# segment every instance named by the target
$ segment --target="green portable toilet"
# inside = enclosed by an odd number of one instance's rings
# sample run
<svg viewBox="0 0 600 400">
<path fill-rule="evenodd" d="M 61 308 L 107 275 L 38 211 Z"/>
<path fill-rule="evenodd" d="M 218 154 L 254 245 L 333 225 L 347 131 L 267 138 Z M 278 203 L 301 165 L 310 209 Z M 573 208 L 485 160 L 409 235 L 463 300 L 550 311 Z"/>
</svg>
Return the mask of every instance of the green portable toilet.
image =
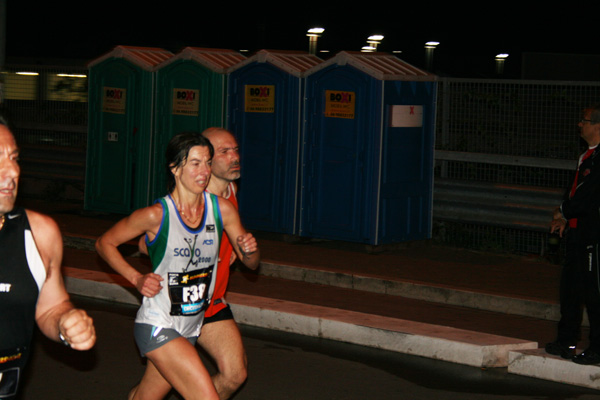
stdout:
<svg viewBox="0 0 600 400">
<path fill-rule="evenodd" d="M 89 119 L 85 197 L 84 207 L 88 210 L 127 214 L 136 209 L 150 204 L 150 176 L 153 112 L 155 72 L 156 66 L 173 56 L 171 52 L 162 49 L 124 46 L 118 46 L 110 52 L 89 63 Z"/>
<path fill-rule="evenodd" d="M 230 68 L 247 58 L 234 50 L 187 47 L 157 67 L 157 82 L 155 124 L 155 132 L 153 140 L 152 185 L 151 191 L 153 200 L 166 194 L 166 172 L 164 155 L 167 144 L 174 135 L 186 131 L 192 131 L 201 132 L 205 129 L 212 126 L 224 127 L 225 123 L 227 83 L 227 73 Z"/>
</svg>

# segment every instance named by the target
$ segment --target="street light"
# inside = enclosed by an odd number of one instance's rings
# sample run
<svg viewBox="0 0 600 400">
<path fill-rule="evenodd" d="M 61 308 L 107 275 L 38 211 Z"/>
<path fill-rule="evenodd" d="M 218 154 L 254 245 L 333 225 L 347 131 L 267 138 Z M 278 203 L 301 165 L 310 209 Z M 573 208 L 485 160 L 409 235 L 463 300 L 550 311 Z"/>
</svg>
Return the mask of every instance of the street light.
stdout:
<svg viewBox="0 0 600 400">
<path fill-rule="evenodd" d="M 314 27 L 315 28 L 311 28 L 307 31 L 307 35 L 309 38 L 309 54 L 316 55 L 317 44 L 317 40 L 321 35 L 324 31 L 324 28 Z"/>
<path fill-rule="evenodd" d="M 440 43 L 436 41 L 429 41 L 425 43 L 426 68 L 427 70 L 431 71 L 433 62 L 433 53 L 436 48 Z"/>
<path fill-rule="evenodd" d="M 368 46 L 365 47 L 370 47 L 374 49 L 374 50 L 371 51 L 377 51 L 377 47 L 383 39 L 385 37 L 382 35 L 372 35 L 367 38 L 367 40 Z"/>
<path fill-rule="evenodd" d="M 496 72 L 499 76 L 503 74 L 504 67 L 504 63 L 509 54 L 505 53 L 501 53 L 496 55 L 495 59 L 496 63 Z"/>
</svg>

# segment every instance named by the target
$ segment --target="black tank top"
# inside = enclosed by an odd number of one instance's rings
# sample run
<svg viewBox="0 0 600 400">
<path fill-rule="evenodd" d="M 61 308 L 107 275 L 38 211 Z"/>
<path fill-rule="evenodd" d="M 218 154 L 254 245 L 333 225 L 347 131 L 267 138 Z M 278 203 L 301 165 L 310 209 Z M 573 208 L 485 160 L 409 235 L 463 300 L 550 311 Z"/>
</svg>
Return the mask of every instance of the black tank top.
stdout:
<svg viewBox="0 0 600 400">
<path fill-rule="evenodd" d="M 28 357 L 34 328 L 36 304 L 39 292 L 39 287 L 34 274 L 41 284 L 45 278 L 45 272 L 33 240 L 30 227 L 25 210 L 18 208 L 6 214 L 4 225 L 0 231 L 0 368 L 3 378 L 0 382 L 0 399 L 12 398 L 11 393 L 16 393 L 18 382 Z"/>
</svg>

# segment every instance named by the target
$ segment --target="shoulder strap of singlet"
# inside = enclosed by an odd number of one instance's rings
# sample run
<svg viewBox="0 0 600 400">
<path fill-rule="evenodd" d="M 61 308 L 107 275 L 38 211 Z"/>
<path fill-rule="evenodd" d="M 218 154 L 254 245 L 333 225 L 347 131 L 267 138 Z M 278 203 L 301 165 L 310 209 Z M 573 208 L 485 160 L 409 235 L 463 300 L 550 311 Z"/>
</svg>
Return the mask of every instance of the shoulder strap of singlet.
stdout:
<svg viewBox="0 0 600 400">
<path fill-rule="evenodd" d="M 163 215 L 159 229 L 155 237 L 151 242 L 146 236 L 146 242 L 149 256 L 152 262 L 153 270 L 157 268 L 163 260 L 166 250 L 168 242 L 169 226 L 169 218 L 168 205 L 165 197 L 158 199 L 157 202 L 161 204 L 163 211 Z"/>
<path fill-rule="evenodd" d="M 20 207 L 13 210 L 8 216 L 9 219 L 14 218 L 22 225 L 24 238 L 23 236 L 26 258 L 29 269 L 40 291 L 45 282 L 47 275 L 47 271 L 37 247 L 25 208 Z"/>
<path fill-rule="evenodd" d="M 214 218 L 218 236 L 220 242 L 222 241 L 223 227 L 223 222 L 221 213 L 220 208 L 218 202 L 218 196 L 207 192 L 205 192 L 209 197 L 211 201 Z"/>
</svg>

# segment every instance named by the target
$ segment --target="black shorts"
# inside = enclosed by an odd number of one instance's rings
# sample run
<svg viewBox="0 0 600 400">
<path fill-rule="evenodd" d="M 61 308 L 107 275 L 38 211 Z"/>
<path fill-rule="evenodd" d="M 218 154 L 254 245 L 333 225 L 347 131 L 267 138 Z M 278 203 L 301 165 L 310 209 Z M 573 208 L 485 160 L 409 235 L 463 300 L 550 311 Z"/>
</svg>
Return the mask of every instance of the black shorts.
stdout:
<svg viewBox="0 0 600 400">
<path fill-rule="evenodd" d="M 219 311 L 217 313 L 210 317 L 205 317 L 203 323 L 204 324 L 208 324 L 212 322 L 215 322 L 225 320 L 234 319 L 232 311 L 229 305 L 227 303 L 226 307 Z"/>
</svg>

